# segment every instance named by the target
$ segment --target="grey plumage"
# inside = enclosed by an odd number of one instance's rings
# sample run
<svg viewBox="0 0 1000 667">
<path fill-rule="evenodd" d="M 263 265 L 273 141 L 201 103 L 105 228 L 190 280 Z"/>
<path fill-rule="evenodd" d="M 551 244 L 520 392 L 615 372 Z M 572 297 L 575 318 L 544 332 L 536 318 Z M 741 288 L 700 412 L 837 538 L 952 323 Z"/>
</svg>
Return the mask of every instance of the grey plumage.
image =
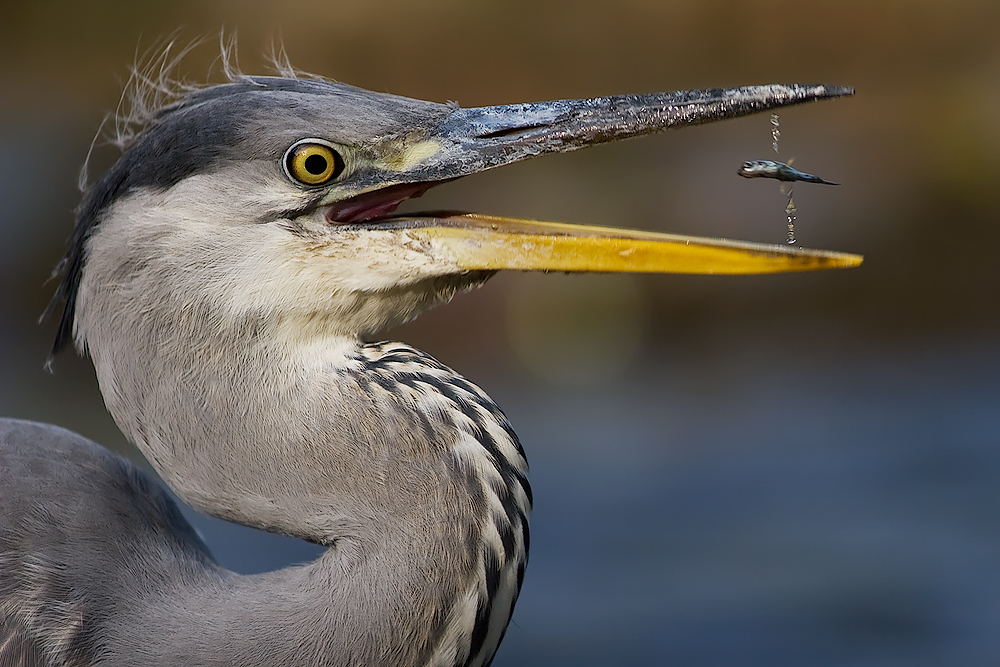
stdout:
<svg viewBox="0 0 1000 667">
<path fill-rule="evenodd" d="M 293 498 L 269 513 L 246 492 L 238 519 L 258 511 L 258 526 L 304 536 L 331 548 L 313 564 L 262 575 L 239 576 L 220 568 L 168 498 L 147 476 L 119 456 L 59 428 L 23 422 L 0 420 L 0 470 L 4 470 L 2 516 L 21 518 L 0 533 L 0 617 L 8 619 L 0 645 L 0 658 L 10 658 L 16 651 L 41 653 L 48 659 L 27 664 L 90 664 L 98 658 L 106 665 L 163 664 L 188 665 L 232 664 L 331 665 L 485 664 L 493 655 L 513 608 L 526 566 L 530 489 L 522 450 L 505 418 L 482 392 L 424 354 L 397 343 L 363 346 L 352 358 L 351 389 L 409 411 L 422 407 L 410 423 L 424 423 L 414 434 L 402 418 L 380 426 L 382 449 L 365 455 L 366 472 L 343 471 L 339 481 L 376 476 L 380 482 L 354 492 L 358 502 L 348 513 L 341 507 L 303 507 Z M 318 481 L 298 478 L 297 490 L 315 501 L 323 496 Z M 485 446 L 489 469 L 473 470 L 480 460 L 455 445 Z M 321 478 L 331 470 L 286 471 L 277 455 L 278 474 L 312 473 Z M 468 418 L 464 424 L 447 423 L 461 408 Z M 44 511 L 36 507 L 38 497 L 45 498 Z M 397 634 L 407 627 L 405 642 Z"/>
<path fill-rule="evenodd" d="M 524 452 L 501 410 L 476 386 L 422 352 L 397 343 L 365 344 L 360 338 L 401 322 L 486 280 L 497 266 L 470 263 L 443 229 L 459 223 L 433 216 L 386 217 L 399 202 L 447 180 L 541 154 L 848 93 L 847 88 L 778 86 L 541 103 L 471 110 L 374 93 L 325 81 L 242 76 L 230 83 L 181 93 L 124 143 L 125 154 L 84 196 L 58 295 L 65 303 L 55 350 L 73 338 L 92 358 L 107 407 L 121 429 L 177 494 L 197 508 L 232 521 L 312 540 L 329 548 L 312 564 L 248 578 L 219 567 L 163 491 L 122 458 L 56 427 L 0 421 L 0 611 L 0 663 L 43 665 L 489 665 L 511 616 L 526 566 L 531 495 Z M 307 140 L 334 151 L 344 170 L 321 184 L 298 180 L 288 161 L 291 148 Z"/>
<path fill-rule="evenodd" d="M 90 665 L 98 655 L 102 622 L 115 618 L 127 620 L 124 613 L 142 614 L 143 601 L 135 593 L 183 600 L 184 588 L 208 583 L 217 588 L 229 575 L 216 566 L 204 545 L 163 490 L 128 461 L 79 436 L 55 426 L 5 419 L 0 421 L 0 514 L 5 520 L 0 526 L 0 665 Z"/>
</svg>

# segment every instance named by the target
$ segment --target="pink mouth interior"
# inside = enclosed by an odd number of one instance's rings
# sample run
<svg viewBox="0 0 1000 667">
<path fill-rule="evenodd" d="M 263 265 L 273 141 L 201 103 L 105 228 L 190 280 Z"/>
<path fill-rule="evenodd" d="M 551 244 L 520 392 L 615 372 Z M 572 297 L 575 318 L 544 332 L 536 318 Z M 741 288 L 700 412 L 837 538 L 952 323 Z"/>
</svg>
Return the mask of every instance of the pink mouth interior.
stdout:
<svg viewBox="0 0 1000 667">
<path fill-rule="evenodd" d="M 332 206 L 327 213 L 326 218 L 329 223 L 347 223 L 367 221 L 385 216 L 393 212 L 403 201 L 420 196 L 437 183 L 417 183 L 396 185 L 376 191 L 362 194 Z"/>
</svg>

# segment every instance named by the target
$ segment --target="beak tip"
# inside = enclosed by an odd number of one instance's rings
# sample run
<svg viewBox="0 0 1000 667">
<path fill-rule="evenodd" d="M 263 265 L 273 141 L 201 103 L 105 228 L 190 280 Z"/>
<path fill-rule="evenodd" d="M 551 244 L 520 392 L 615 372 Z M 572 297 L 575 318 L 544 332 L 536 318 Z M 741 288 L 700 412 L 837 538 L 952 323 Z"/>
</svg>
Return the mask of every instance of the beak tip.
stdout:
<svg viewBox="0 0 1000 667">
<path fill-rule="evenodd" d="M 855 88 L 848 86 L 827 86 L 828 93 L 827 97 L 834 97 L 853 96 L 855 93 Z"/>
</svg>

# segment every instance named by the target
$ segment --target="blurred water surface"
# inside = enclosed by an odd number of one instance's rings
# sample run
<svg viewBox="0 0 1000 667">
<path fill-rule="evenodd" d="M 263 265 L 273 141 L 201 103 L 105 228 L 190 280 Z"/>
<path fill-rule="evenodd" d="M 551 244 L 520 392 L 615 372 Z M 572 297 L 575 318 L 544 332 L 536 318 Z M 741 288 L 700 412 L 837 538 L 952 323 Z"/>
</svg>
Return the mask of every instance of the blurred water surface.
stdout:
<svg viewBox="0 0 1000 667">
<path fill-rule="evenodd" d="M 76 174 L 102 116 L 114 107 L 136 50 L 184 25 L 183 39 L 238 28 L 243 69 L 260 73 L 268 43 L 281 37 L 295 65 L 359 86 L 466 106 L 656 90 L 799 81 L 854 85 L 857 97 L 782 111 L 781 157 L 842 184 L 836 188 L 795 187 L 800 243 L 866 254 L 865 266 L 847 272 L 743 278 L 643 276 L 600 284 L 600 277 L 508 275 L 387 335 L 423 348 L 483 386 L 507 411 L 528 453 L 535 496 L 531 558 L 520 602 L 495 665 L 996 665 L 1000 660 L 1000 346 L 998 198 L 1000 71 L 1000 5 L 991 1 L 790 3 L 659 2 L 487 3 L 190 2 L 132 4 L 107 2 L 7 3 L 0 41 L 0 414 L 58 423 L 140 460 L 105 413 L 89 362 L 64 353 L 49 376 L 42 369 L 54 326 L 35 324 L 54 286 L 45 282 L 71 230 Z M 743 160 L 772 157 L 769 118 L 763 115 L 517 165 L 436 188 L 407 210 L 443 208 L 777 242 L 784 241 L 784 200 L 773 183 L 741 180 L 734 172 Z M 191 514 L 222 564 L 244 573 L 311 559 L 316 547 Z M 218 51 L 207 45 L 185 60 L 182 74 L 203 81 Z M 115 157 L 99 145 L 93 159 L 97 172 Z"/>
</svg>

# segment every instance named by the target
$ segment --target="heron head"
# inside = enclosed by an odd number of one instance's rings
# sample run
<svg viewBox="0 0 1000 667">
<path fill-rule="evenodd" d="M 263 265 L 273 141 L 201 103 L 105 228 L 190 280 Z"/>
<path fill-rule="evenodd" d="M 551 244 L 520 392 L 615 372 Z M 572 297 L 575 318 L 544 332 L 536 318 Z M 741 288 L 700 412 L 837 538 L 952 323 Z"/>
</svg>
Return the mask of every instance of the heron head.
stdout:
<svg viewBox="0 0 1000 667">
<path fill-rule="evenodd" d="M 96 328 L 135 327 L 140 315 L 151 330 L 168 331 L 186 318 L 199 318 L 215 328 L 254 331 L 270 327 L 351 335 L 366 334 L 399 323 L 504 269 L 713 272 L 745 273 L 857 264 L 854 257 L 710 240 L 455 214 L 392 215 L 399 203 L 450 180 L 546 153 L 568 151 L 604 142 L 850 93 L 850 89 L 822 86 L 767 86 L 471 108 L 414 100 L 315 79 L 244 76 L 228 83 L 188 91 L 149 117 L 143 129 L 128 141 L 118 162 L 85 193 L 59 294 L 67 301 L 55 347 L 63 346 L 75 329 L 78 342 L 86 346 Z"/>
</svg>

